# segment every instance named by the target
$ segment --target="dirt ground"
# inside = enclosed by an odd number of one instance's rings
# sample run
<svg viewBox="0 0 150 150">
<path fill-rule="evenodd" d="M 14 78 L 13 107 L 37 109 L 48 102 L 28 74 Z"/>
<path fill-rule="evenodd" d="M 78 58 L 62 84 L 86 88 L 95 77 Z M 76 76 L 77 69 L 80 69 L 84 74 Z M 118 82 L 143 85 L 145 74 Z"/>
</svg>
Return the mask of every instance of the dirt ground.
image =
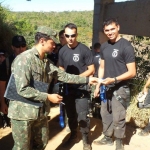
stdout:
<svg viewBox="0 0 150 150">
<path fill-rule="evenodd" d="M 50 114 L 50 118 L 51 118 L 49 122 L 50 132 L 50 138 L 45 150 L 82 150 L 83 148 L 81 137 L 80 133 L 78 133 L 80 139 L 79 143 L 75 144 L 68 148 L 67 149 L 62 147 L 62 143 L 68 139 L 69 135 L 69 133 L 65 130 L 67 129 L 62 129 L 59 125 L 58 121 L 59 109 L 58 107 L 53 107 L 51 110 Z M 126 137 L 124 140 L 124 144 L 125 150 L 150 150 L 150 134 L 149 136 L 141 137 L 136 134 L 141 131 L 139 129 L 129 125 L 127 125 L 126 133 Z M 115 150 L 115 141 L 113 146 L 99 146 L 92 144 L 93 141 L 97 139 L 99 139 L 103 137 L 102 132 L 102 127 L 101 120 L 95 118 L 91 118 L 91 130 L 89 135 L 89 139 L 92 146 L 92 150 L 97 150 L 101 149 L 106 150 Z M 13 141 L 11 132 L 11 128 L 8 127 L 4 129 L 2 128 L 0 128 L 0 150 L 11 150 L 13 146 Z"/>
</svg>

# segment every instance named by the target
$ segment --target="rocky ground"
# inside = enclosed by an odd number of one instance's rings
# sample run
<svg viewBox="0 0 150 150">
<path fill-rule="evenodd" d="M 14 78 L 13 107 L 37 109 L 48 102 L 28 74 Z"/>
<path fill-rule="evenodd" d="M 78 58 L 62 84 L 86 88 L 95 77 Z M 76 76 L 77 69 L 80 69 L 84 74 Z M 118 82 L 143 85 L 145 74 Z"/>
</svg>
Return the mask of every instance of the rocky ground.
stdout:
<svg viewBox="0 0 150 150">
<path fill-rule="evenodd" d="M 67 140 L 69 136 L 69 132 L 66 131 L 66 129 L 62 129 L 59 125 L 58 121 L 59 109 L 58 107 L 53 107 L 51 110 L 50 114 L 50 118 L 51 118 L 49 122 L 50 132 L 50 138 L 46 148 L 44 149 L 47 150 L 82 150 L 82 142 L 80 132 L 79 134 L 80 142 L 76 144 L 69 147 L 67 149 L 62 147 L 62 143 Z M 150 135 L 148 136 L 142 137 L 138 136 L 138 132 L 140 132 L 140 129 L 134 127 L 127 124 L 126 137 L 124 140 L 124 144 L 125 150 L 150 150 Z M 103 137 L 102 132 L 102 127 L 101 120 L 93 118 L 91 120 L 91 130 L 89 136 L 90 142 L 92 146 L 92 150 L 97 150 L 101 149 L 106 150 L 115 150 L 115 141 L 113 146 L 98 146 L 91 143 L 98 138 L 99 139 Z M 2 128 L 0 128 L 0 150 L 11 150 L 13 146 L 13 141 L 11 132 L 11 128 L 8 127 L 4 129 Z"/>
</svg>

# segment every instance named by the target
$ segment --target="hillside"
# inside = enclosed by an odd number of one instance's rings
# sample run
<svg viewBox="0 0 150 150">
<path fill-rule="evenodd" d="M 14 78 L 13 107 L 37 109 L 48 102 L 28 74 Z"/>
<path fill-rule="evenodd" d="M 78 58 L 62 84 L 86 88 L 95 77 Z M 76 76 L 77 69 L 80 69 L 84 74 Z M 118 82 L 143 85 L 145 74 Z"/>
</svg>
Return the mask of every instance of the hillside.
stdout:
<svg viewBox="0 0 150 150">
<path fill-rule="evenodd" d="M 13 21 L 18 30 L 17 29 L 17 33 L 23 34 L 26 37 L 31 39 L 32 36 L 33 38 L 34 33 L 38 26 L 49 26 L 53 29 L 54 29 L 58 32 L 63 29 L 63 28 L 67 23 L 71 22 L 76 24 L 78 28 L 78 40 L 87 45 L 92 41 L 92 30 L 93 16 L 93 12 L 91 11 L 74 11 L 68 12 L 70 11 L 66 11 L 64 12 L 12 12 L 12 14 L 14 17 Z M 30 40 L 29 45 L 32 43 Z"/>
<path fill-rule="evenodd" d="M 78 41 L 79 41 L 89 46 L 89 42 L 90 44 L 92 40 L 92 33 L 93 15 L 93 11 L 74 11 L 54 12 L 13 12 L 7 8 L 5 8 L 0 5 L 0 33 L 0 49 L 6 49 L 8 52 L 11 48 L 11 39 L 13 35 L 18 34 L 22 35 L 26 38 L 28 47 L 32 47 L 34 43 L 34 35 L 38 26 L 48 26 L 57 31 L 58 32 L 63 29 L 63 28 L 66 24 L 71 22 L 76 24 L 78 28 Z"/>
</svg>

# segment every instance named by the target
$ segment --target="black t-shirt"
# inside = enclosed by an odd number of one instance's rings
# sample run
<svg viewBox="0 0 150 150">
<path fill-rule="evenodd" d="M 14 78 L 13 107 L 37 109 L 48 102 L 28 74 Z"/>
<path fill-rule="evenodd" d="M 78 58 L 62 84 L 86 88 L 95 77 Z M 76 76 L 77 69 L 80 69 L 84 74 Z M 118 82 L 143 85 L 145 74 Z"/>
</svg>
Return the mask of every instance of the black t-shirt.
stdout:
<svg viewBox="0 0 150 150">
<path fill-rule="evenodd" d="M 57 65 L 58 59 L 58 53 L 50 53 L 52 54 L 48 54 L 47 57 L 48 58 L 55 64 L 53 65 Z"/>
<path fill-rule="evenodd" d="M 68 73 L 78 75 L 86 71 L 87 70 L 87 66 L 92 65 L 93 63 L 93 56 L 91 50 L 89 50 L 89 48 L 83 44 L 82 43 L 78 43 L 78 45 L 74 48 L 70 48 L 66 45 L 61 48 L 59 52 L 59 66 L 62 66 L 65 70 Z"/>
<path fill-rule="evenodd" d="M 0 66 L 0 81 L 4 81 L 8 82 L 9 78 L 11 74 L 11 65 L 15 57 L 16 56 L 12 55 L 11 56 L 5 59 Z M 8 66 L 6 62 L 6 61 L 8 61 Z M 9 60 L 6 60 L 7 59 Z"/>
<path fill-rule="evenodd" d="M 127 70 L 126 64 L 130 63 L 135 62 L 135 59 L 134 50 L 130 42 L 123 38 L 121 38 L 115 43 L 111 43 L 108 41 L 101 45 L 101 53 L 100 51 L 101 59 L 105 61 L 104 68 L 104 78 L 111 77 L 115 77 L 120 75 L 128 71 Z"/>
<path fill-rule="evenodd" d="M 100 64 L 101 57 L 100 56 L 100 52 L 96 52 L 98 53 L 94 53 L 94 62 L 93 60 L 95 69 L 94 77 L 98 77 L 98 71 Z"/>
</svg>

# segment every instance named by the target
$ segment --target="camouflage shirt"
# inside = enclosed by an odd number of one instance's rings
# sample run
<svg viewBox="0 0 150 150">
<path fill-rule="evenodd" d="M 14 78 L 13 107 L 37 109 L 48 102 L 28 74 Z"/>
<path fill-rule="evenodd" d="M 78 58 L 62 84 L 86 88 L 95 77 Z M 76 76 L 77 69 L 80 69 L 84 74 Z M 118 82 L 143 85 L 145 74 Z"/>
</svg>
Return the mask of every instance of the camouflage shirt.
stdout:
<svg viewBox="0 0 150 150">
<path fill-rule="evenodd" d="M 37 90 L 30 86 L 30 79 L 49 83 L 52 81 L 53 77 L 54 78 L 67 83 L 77 83 L 75 84 L 82 83 L 86 83 L 86 77 L 80 77 L 76 75 L 74 75 L 68 74 L 57 67 L 53 65 L 51 61 L 45 57 L 43 60 L 40 59 L 39 54 L 36 48 L 32 48 L 32 49 L 26 51 L 17 56 L 12 65 L 12 73 L 14 74 L 16 86 L 18 94 L 26 98 L 32 99 L 32 101 L 36 101 L 43 102 L 46 112 L 49 113 L 49 100 L 47 100 L 47 93 L 44 93 Z M 14 101 L 10 100 L 9 108 L 8 112 L 8 116 L 11 118 L 20 120 L 37 119 L 39 113 L 39 109 L 41 109 L 37 106 L 34 106 L 27 103 L 25 103 L 18 101 Z"/>
</svg>

